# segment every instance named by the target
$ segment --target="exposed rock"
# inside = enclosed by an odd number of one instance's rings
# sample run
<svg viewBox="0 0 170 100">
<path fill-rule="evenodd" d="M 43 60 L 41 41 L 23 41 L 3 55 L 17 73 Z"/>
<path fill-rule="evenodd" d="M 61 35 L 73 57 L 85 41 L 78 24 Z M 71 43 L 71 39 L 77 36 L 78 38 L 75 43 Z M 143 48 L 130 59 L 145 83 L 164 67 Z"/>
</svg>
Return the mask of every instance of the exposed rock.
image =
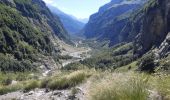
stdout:
<svg viewBox="0 0 170 100">
<path fill-rule="evenodd" d="M 58 95 L 56 96 L 60 97 L 64 94 L 63 93 L 58 91 L 54 91 L 53 94 L 54 95 Z"/>
<path fill-rule="evenodd" d="M 169 32 L 165 39 L 161 44 L 158 49 L 155 50 L 155 54 L 157 59 L 160 59 L 165 57 L 168 56 L 169 52 L 170 54 L 170 34 Z"/>
<path fill-rule="evenodd" d="M 159 46 L 165 38 L 170 30 L 169 26 L 170 24 L 169 19 L 170 21 L 170 1 L 168 0 L 152 0 L 146 5 L 145 5 L 141 11 L 137 13 L 133 20 L 136 20 L 138 24 L 139 22 L 141 24 L 139 27 L 136 23 L 134 26 L 138 26 L 136 29 L 134 29 L 132 33 L 136 34 L 138 34 L 136 37 L 134 44 L 135 42 L 135 53 L 139 55 L 141 55 L 145 53 L 151 49 L 153 47 L 159 47 Z M 137 32 L 139 31 L 139 34 L 137 33 L 136 32 L 135 30 L 139 30 Z M 165 46 L 167 46 L 166 42 L 164 45 Z M 163 46 L 162 50 L 164 48 Z M 164 47 L 166 48 L 168 47 Z"/>
<path fill-rule="evenodd" d="M 17 81 L 13 80 L 12 79 L 11 85 L 14 85 L 18 83 Z"/>
<path fill-rule="evenodd" d="M 162 96 L 156 91 L 148 90 L 150 94 L 148 100 L 163 100 Z"/>
</svg>

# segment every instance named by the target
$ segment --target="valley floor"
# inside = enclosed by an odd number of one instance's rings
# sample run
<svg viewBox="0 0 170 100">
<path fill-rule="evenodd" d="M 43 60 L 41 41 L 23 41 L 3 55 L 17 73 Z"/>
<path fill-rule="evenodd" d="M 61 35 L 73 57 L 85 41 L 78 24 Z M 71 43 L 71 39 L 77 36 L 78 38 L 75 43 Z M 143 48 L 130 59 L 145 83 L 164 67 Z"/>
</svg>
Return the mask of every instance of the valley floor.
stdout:
<svg viewBox="0 0 170 100">
<path fill-rule="evenodd" d="M 159 73 L 160 74 L 151 74 L 141 73 L 135 72 L 132 67 L 132 70 L 128 70 L 128 65 L 123 67 L 119 68 L 114 71 L 104 70 L 106 71 L 96 70 L 92 68 L 87 68 L 76 70 L 49 70 L 51 71 L 46 70 L 42 76 L 37 76 L 40 78 L 34 78 L 29 80 L 23 81 L 13 81 L 12 84 L 5 86 L 0 86 L 0 100 L 170 100 L 170 85 L 169 87 L 170 80 L 170 76 Z M 67 60 L 63 60 L 62 63 L 63 67 L 67 66 L 68 64 L 80 61 L 90 57 L 89 51 L 92 49 L 88 48 L 76 48 L 67 46 L 62 54 L 63 55 L 68 55 L 74 58 Z M 129 65 L 134 65 L 135 65 L 136 61 Z"/>
</svg>

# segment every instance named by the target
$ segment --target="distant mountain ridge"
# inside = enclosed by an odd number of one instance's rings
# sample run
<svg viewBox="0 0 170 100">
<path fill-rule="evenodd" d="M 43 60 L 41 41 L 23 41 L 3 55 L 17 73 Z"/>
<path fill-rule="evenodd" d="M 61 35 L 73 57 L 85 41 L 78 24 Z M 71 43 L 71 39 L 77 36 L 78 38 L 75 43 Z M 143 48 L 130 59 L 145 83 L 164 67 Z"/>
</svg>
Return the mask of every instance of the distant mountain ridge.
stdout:
<svg viewBox="0 0 170 100">
<path fill-rule="evenodd" d="M 84 27 L 85 23 L 81 22 L 76 18 L 73 16 L 66 14 L 58 9 L 59 8 L 54 7 L 50 5 L 48 5 L 49 9 L 54 13 L 52 14 L 59 16 L 59 17 L 65 28 L 68 32 L 68 33 L 72 34 L 76 34 L 77 33 Z"/>
<path fill-rule="evenodd" d="M 98 12 L 92 15 L 91 16 L 89 20 L 89 21 L 85 27 L 83 31 L 83 33 L 88 39 L 90 38 L 94 38 L 98 41 L 110 41 L 110 45 L 113 45 L 122 41 L 120 35 L 121 32 L 123 28 L 126 24 L 129 19 L 129 18 L 131 14 L 142 6 L 146 0 L 112 0 L 111 2 L 101 7 Z"/>
</svg>

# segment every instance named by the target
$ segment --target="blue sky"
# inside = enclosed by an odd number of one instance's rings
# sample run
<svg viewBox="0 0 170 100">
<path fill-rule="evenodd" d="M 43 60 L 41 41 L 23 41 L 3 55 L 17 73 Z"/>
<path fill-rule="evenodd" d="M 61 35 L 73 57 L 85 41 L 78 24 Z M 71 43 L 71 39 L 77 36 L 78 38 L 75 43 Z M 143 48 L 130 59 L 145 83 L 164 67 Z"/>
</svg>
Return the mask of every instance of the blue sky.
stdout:
<svg viewBox="0 0 170 100">
<path fill-rule="evenodd" d="M 43 0 L 47 3 L 58 8 L 62 11 L 68 14 L 70 14 L 78 18 L 87 18 L 92 14 L 98 11 L 99 7 L 109 2 L 111 0 Z"/>
</svg>

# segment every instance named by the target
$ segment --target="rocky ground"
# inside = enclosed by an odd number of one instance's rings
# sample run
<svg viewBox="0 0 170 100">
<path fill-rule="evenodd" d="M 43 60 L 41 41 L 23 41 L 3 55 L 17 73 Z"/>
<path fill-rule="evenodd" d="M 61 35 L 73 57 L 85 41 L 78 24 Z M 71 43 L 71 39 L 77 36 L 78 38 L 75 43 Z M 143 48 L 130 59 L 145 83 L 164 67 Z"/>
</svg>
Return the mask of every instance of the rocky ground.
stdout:
<svg viewBox="0 0 170 100">
<path fill-rule="evenodd" d="M 80 88 L 76 88 L 78 92 L 77 94 L 72 94 L 72 90 L 71 89 L 67 90 L 63 90 L 49 91 L 45 89 L 36 89 L 27 93 L 22 92 L 24 91 L 19 91 L 11 93 L 5 94 L 7 95 L 0 96 L 0 100 L 85 100 L 83 99 L 84 97 L 84 93 Z"/>
</svg>

